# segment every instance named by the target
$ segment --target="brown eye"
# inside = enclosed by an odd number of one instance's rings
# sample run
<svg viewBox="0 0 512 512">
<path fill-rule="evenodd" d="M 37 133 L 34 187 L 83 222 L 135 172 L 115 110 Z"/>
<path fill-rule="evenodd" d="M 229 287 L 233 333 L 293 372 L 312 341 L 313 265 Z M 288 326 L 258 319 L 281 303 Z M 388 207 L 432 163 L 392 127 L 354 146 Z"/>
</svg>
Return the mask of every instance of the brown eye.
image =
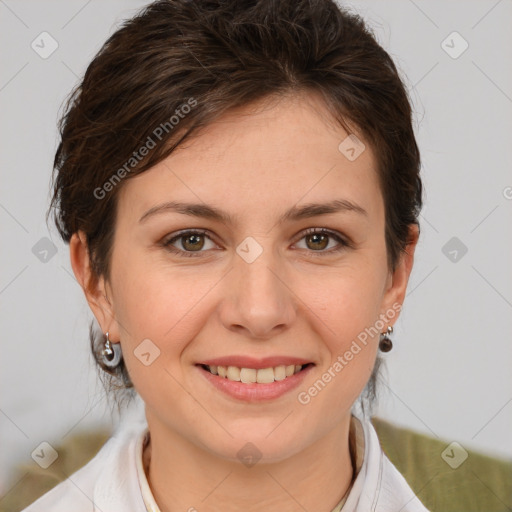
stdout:
<svg viewBox="0 0 512 512">
<path fill-rule="evenodd" d="M 299 242 L 304 240 L 305 249 L 311 254 L 315 256 L 321 256 L 336 253 L 345 249 L 351 247 L 351 243 L 345 240 L 339 234 L 324 229 L 314 228 L 310 228 L 304 233 L 302 238 Z M 334 245 L 330 244 L 334 241 Z"/>
<path fill-rule="evenodd" d="M 315 234 L 308 235 L 304 238 L 307 240 L 306 245 L 313 250 L 323 250 L 328 246 L 329 236 L 324 234 L 318 233 L 313 233 Z"/>
<path fill-rule="evenodd" d="M 167 250 L 180 256 L 199 256 L 207 250 L 215 247 L 215 245 L 206 231 L 190 231 L 183 231 L 175 236 L 162 243 L 162 244 Z M 210 247 L 206 246 L 207 242 L 210 242 L 211 246 Z"/>
<path fill-rule="evenodd" d="M 204 245 L 204 239 L 203 235 L 193 234 L 180 237 L 183 249 L 188 250 L 194 251 L 201 250 Z"/>
</svg>

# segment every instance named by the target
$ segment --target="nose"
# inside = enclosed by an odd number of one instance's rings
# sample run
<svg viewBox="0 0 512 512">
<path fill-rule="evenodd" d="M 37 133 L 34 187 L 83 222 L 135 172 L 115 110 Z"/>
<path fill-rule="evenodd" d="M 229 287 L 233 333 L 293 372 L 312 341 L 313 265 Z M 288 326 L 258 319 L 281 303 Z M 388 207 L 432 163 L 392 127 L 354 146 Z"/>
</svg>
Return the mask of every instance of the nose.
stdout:
<svg viewBox="0 0 512 512">
<path fill-rule="evenodd" d="M 264 249 L 260 256 L 254 261 L 249 263 L 237 255 L 234 261 L 234 268 L 228 275 L 225 284 L 226 288 L 220 314 L 221 321 L 227 329 L 255 339 L 269 339 L 287 329 L 292 323 L 296 315 L 295 298 L 287 278 L 286 271 L 279 260 L 279 256 L 273 253 L 271 249 Z"/>
</svg>

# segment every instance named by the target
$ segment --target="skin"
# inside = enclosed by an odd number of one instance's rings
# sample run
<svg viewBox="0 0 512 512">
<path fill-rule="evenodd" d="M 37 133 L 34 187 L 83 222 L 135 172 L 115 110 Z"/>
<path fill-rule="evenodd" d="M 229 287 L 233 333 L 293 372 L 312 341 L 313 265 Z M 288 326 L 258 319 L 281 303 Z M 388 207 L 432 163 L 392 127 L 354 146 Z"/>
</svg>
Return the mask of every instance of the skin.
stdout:
<svg viewBox="0 0 512 512">
<path fill-rule="evenodd" d="M 388 269 L 384 233 L 384 204 L 378 181 L 375 157 L 369 145 L 355 161 L 349 161 L 337 148 L 348 134 L 333 122 L 322 101 L 311 93 L 234 110 L 207 127 L 155 167 L 124 182 L 120 191 L 109 281 L 92 276 L 83 233 L 75 233 L 70 243 L 71 265 L 98 322 L 113 342 L 121 342 L 124 358 L 133 383 L 144 401 L 152 442 L 144 454 L 150 486 L 162 512 L 189 510 L 211 511 L 302 510 L 331 511 L 346 492 L 352 477 L 348 440 L 351 407 L 369 380 L 378 349 L 378 334 L 305 406 L 297 401 L 297 393 L 308 389 L 349 347 L 361 332 L 403 301 L 418 237 L 417 227 L 411 226 L 411 240 L 394 273 Z M 316 364 L 299 387 L 269 402 L 247 403 L 224 395 L 199 374 L 196 364 L 204 359 L 235 354 L 255 356 L 282 355 L 302 357 Z M 169 211 L 138 220 L 151 207 L 172 200 L 213 205 L 231 214 L 233 225 Z M 346 211 L 278 224 L 281 213 L 296 205 L 326 202 L 344 198 L 362 207 L 368 214 Z M 196 257 L 178 256 L 161 245 L 181 229 L 209 229 L 213 238 L 201 237 Z M 349 239 L 352 246 L 332 253 L 340 244 L 332 236 L 320 242 L 303 233 L 306 228 L 325 228 Z M 250 264 L 237 254 L 236 247 L 248 236 L 255 238 L 264 252 Z M 160 350 L 160 356 L 147 367 L 133 353 L 142 340 L 149 338 Z M 236 453 L 249 441 L 263 454 L 261 460 L 251 468 L 241 464 Z M 187 240 L 182 237 L 173 243 L 175 250 L 194 252 Z M 383 327 L 396 323 L 398 314 Z"/>
</svg>

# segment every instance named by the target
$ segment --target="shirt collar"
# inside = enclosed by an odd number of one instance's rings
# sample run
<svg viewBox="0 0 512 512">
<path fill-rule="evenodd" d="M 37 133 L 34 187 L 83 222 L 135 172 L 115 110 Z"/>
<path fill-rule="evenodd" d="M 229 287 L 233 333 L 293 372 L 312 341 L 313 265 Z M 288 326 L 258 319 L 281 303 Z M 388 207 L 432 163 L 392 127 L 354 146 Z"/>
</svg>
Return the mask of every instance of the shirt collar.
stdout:
<svg viewBox="0 0 512 512">
<path fill-rule="evenodd" d="M 160 510 L 151 491 L 143 466 L 143 451 L 149 440 L 149 431 L 147 428 L 138 438 L 136 446 L 136 460 L 137 474 L 143 500 L 145 504 L 147 512 L 160 512 Z"/>
</svg>

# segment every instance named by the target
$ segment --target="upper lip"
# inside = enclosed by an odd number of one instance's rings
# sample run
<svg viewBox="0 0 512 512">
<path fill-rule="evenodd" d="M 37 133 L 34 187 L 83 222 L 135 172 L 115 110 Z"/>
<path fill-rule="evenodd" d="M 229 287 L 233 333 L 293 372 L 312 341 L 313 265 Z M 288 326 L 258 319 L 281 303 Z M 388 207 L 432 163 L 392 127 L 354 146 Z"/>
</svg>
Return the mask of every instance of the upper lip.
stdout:
<svg viewBox="0 0 512 512">
<path fill-rule="evenodd" d="M 217 366 L 232 366 L 240 368 L 262 369 L 272 367 L 294 365 L 305 365 L 312 362 L 302 358 L 287 356 L 271 356 L 263 358 L 255 358 L 242 355 L 234 355 L 232 356 L 227 356 L 210 359 L 199 362 L 200 365 Z"/>
</svg>

